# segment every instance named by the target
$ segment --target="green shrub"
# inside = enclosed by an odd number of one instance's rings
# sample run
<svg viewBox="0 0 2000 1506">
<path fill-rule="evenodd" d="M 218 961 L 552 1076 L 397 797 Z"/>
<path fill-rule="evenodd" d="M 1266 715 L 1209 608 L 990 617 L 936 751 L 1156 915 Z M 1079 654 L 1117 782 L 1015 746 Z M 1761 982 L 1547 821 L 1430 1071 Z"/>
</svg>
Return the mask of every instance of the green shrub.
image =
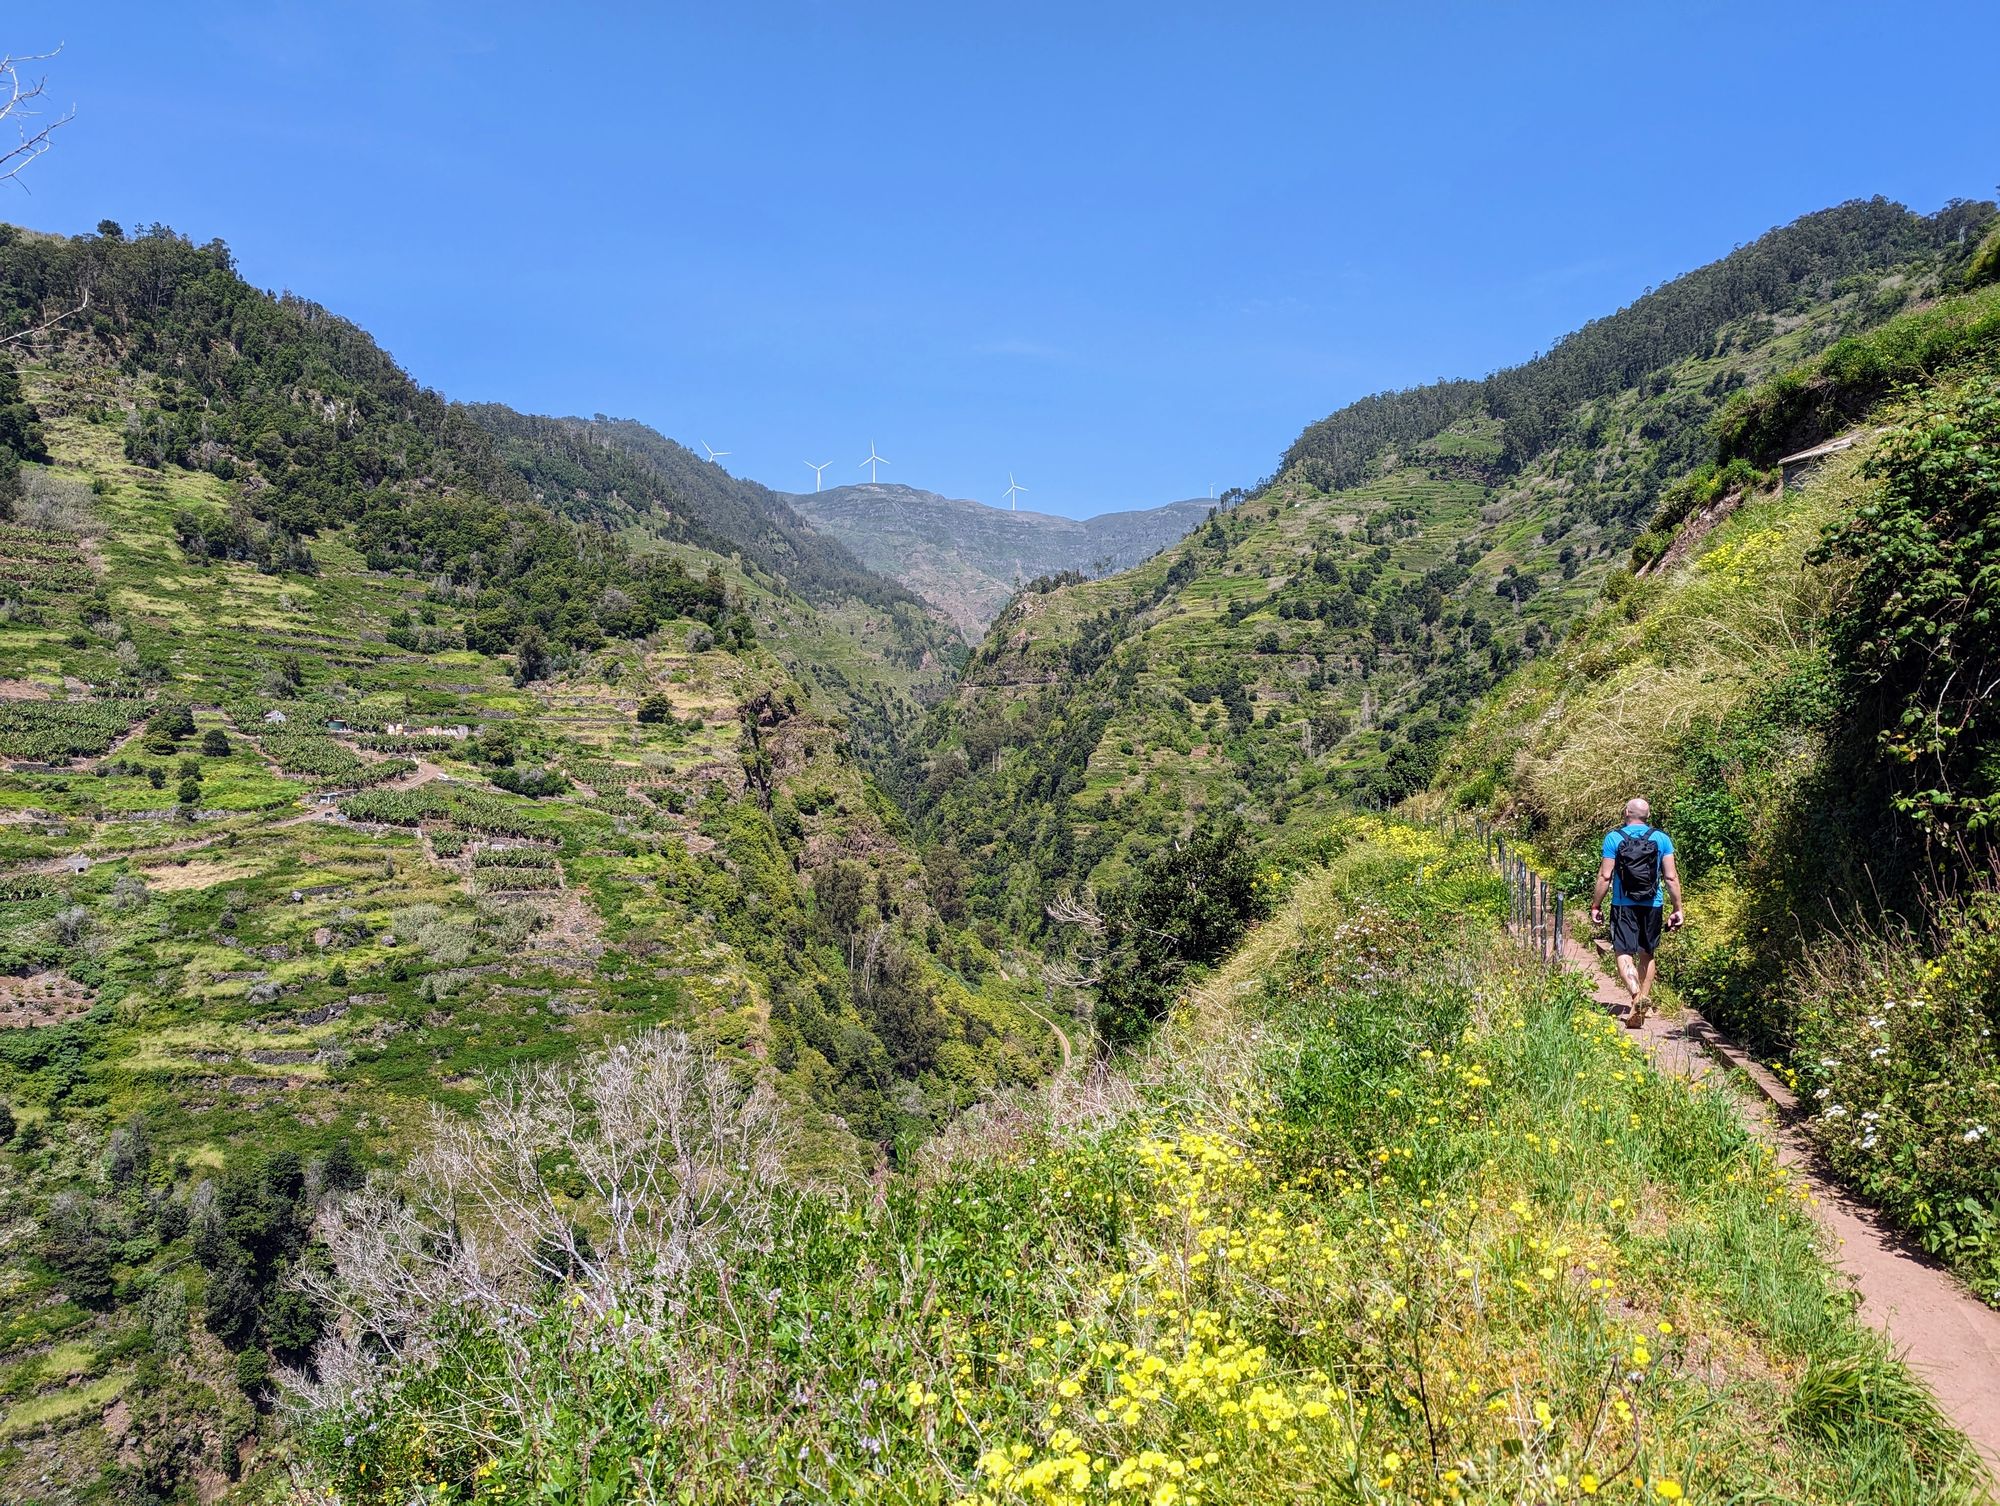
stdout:
<svg viewBox="0 0 2000 1506">
<path fill-rule="evenodd" d="M 1993 563 L 2000 546 L 2000 377 L 1983 377 L 1942 392 L 1884 439 L 1868 470 L 1881 484 L 1874 498 L 1829 531 L 1823 557 L 1854 562 L 1858 574 L 1830 633 L 1849 712 L 1863 741 L 1872 738 L 1898 777 L 1898 810 L 1951 845 L 1953 831 L 1978 837 L 2000 825 L 2000 700 L 1989 682 L 1990 667 L 2000 663 L 2000 576 Z"/>
<path fill-rule="evenodd" d="M 1219 961 L 1263 906 L 1255 864 L 1241 821 L 1228 820 L 1200 829 L 1186 839 L 1170 843 L 1147 859 L 1132 882 L 1106 905 L 1096 1013 L 1099 1032 L 1111 1044 L 1128 1044 L 1141 1038 L 1169 1011 L 1189 968 Z"/>
<path fill-rule="evenodd" d="M 1951 906 L 1938 917 L 1938 940 L 1927 948 L 1908 935 L 1828 942 L 1795 984 L 1792 1006 L 1799 1023 L 1798 1076 L 1816 1110 L 1812 1129 L 1829 1162 L 1848 1181 L 1914 1233 L 1924 1248 L 1954 1266 L 1987 1301 L 2000 1303 L 2000 1027 L 2000 893 L 1986 891 Z"/>
</svg>

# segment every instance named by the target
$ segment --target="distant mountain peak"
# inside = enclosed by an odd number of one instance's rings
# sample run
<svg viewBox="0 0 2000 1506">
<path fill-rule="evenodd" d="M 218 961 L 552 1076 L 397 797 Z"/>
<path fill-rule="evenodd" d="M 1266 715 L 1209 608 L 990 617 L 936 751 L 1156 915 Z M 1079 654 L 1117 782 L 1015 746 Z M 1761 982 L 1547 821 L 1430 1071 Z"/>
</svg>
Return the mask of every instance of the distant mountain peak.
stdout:
<svg viewBox="0 0 2000 1506">
<path fill-rule="evenodd" d="M 1130 568 L 1181 538 L 1206 517 L 1214 502 L 1193 498 L 1154 508 L 1117 511 L 1082 520 L 947 496 L 907 484 L 875 481 L 792 495 L 788 501 L 813 527 L 841 543 L 867 566 L 900 582 L 949 616 L 969 641 L 976 641 L 1023 582 L 1068 571 L 1094 575 Z"/>
</svg>

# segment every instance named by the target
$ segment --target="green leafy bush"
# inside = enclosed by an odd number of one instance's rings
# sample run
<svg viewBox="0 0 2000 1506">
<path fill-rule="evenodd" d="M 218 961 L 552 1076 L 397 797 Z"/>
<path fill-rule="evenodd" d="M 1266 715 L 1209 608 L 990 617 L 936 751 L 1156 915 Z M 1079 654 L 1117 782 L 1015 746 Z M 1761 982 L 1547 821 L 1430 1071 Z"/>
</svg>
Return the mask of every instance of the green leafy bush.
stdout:
<svg viewBox="0 0 2000 1506">
<path fill-rule="evenodd" d="M 2000 701 L 1989 675 L 2000 659 L 2000 389 L 2000 377 L 1983 377 L 1941 392 L 1884 440 L 1868 471 L 1882 483 L 1874 499 L 1829 531 L 1824 556 L 1855 562 L 1855 583 L 1833 625 L 1833 650 L 1858 731 L 1875 738 L 1881 754 L 1898 772 L 1896 804 L 1903 813 L 1948 841 L 1954 830 L 1976 837 L 2000 824 Z"/>
<path fill-rule="evenodd" d="M 1187 838 L 1167 844 L 1144 863 L 1133 881 L 1105 907 L 1103 949 L 1096 1012 L 1100 1035 L 1115 1045 L 1139 1040 L 1168 1012 L 1189 968 L 1219 961 L 1263 907 L 1256 867 L 1240 821 L 1227 820 L 1199 829 Z"/>
<path fill-rule="evenodd" d="M 1996 223 L 1979 244 L 1966 268 L 1965 283 L 1967 288 L 1976 288 L 2000 281 L 2000 223 Z"/>
<path fill-rule="evenodd" d="M 1913 1232 L 1923 1247 L 1961 1271 L 1985 1300 L 2000 1304 L 2000 1036 L 2000 894 L 1988 890 L 1950 907 L 1936 919 L 1937 939 L 1927 947 L 1908 935 L 1847 941 L 1824 948 L 1795 986 L 1798 1074 L 1816 1110 L 1812 1131 L 1830 1161 L 1844 1177 Z"/>
</svg>

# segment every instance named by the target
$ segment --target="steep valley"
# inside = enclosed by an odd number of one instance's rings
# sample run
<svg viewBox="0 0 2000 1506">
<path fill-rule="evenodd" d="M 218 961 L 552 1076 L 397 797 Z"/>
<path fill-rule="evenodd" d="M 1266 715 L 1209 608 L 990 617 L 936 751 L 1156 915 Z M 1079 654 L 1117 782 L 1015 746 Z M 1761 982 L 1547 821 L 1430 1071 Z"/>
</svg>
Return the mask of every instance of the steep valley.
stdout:
<svg viewBox="0 0 2000 1506">
<path fill-rule="evenodd" d="M 452 408 L 411 385 L 351 325 L 244 287 L 221 254 L 158 231 L 135 240 L 12 238 L 0 250 L 6 296 L 29 312 L 91 278 L 97 320 L 24 356 L 15 377 L 34 463 L 0 530 L 0 758 L 1 1095 L 19 1151 L 0 1170 L 8 1315 L 0 1356 L 10 1407 L 0 1495 L 52 1478 L 67 1492 L 134 1470 L 162 1484 L 235 1475 L 259 1436 L 264 1367 L 303 1360 L 315 1336 L 287 1282 L 308 1250 L 312 1201 L 484 1094 L 483 1073 L 526 1070 L 653 1026 L 672 1026 L 766 1079 L 807 1129 L 794 1168 L 856 1181 L 994 1085 L 1038 1080 L 1059 1058 L 1033 963 L 989 925 L 976 927 L 866 768 L 948 683 L 951 635 L 906 593 L 784 519 L 740 544 L 644 461 L 557 422 Z M 211 1279 L 173 1342 L 176 1380 L 165 1389 L 121 1355 L 143 1291 L 178 1300 L 190 1239 Z M 46 1356 L 85 1351 L 110 1357 L 70 1377 Z M 176 1429 L 171 1457 L 153 1458 L 158 1429 Z"/>
<path fill-rule="evenodd" d="M 1978 866 L 1999 801 L 1994 713 L 1962 684 L 1989 657 L 2000 252 L 1991 203 L 1919 215 L 1876 199 L 1806 216 L 1490 377 L 1365 398 L 1308 427 L 1254 492 L 1075 522 L 878 484 L 790 496 L 732 476 L 642 422 L 447 402 L 327 309 L 249 287 L 219 242 L 0 231 L 0 327 L 20 332 L 0 393 L 0 1497 L 68 1503 L 237 1498 L 1087 1502 L 1314 1500 L 1978 1499 L 1978 1462 L 1850 1306 L 1822 1257 L 1805 1198 L 1721 1094 L 1655 1073 L 1573 978 L 1534 965 L 1507 939 L 1505 886 L 1439 816 L 1478 814 L 1564 890 L 1586 885 L 1604 814 L 1641 774 L 1683 846 L 1698 918 L 1667 967 L 1671 987 L 1797 1074 L 1831 1165 L 1984 1294 L 2000 1282 L 1994 904 Z M 1828 941 L 1805 872 L 1851 900 Z M 1856 442 L 1814 469 L 1781 460 L 1836 435 Z"/>
</svg>

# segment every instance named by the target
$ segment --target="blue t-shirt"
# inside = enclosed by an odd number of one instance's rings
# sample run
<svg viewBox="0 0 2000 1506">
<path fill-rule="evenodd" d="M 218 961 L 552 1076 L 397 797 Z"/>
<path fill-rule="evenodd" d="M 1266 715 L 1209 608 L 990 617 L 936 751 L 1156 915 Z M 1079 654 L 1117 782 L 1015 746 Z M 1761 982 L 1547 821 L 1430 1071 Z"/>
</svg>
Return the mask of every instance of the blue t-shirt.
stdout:
<svg viewBox="0 0 2000 1506">
<path fill-rule="evenodd" d="M 1602 857 L 1607 860 L 1615 859 L 1620 842 L 1627 836 L 1643 836 L 1650 830 L 1652 839 L 1661 856 L 1661 879 L 1650 904 L 1657 909 L 1663 906 L 1666 887 L 1663 860 L 1674 852 L 1673 843 L 1666 833 L 1637 822 L 1627 824 L 1606 834 L 1602 846 Z M 1625 905 L 1633 902 L 1626 899 L 1622 886 L 1622 880 L 1614 867 L 1611 900 L 1612 905 Z"/>
</svg>

